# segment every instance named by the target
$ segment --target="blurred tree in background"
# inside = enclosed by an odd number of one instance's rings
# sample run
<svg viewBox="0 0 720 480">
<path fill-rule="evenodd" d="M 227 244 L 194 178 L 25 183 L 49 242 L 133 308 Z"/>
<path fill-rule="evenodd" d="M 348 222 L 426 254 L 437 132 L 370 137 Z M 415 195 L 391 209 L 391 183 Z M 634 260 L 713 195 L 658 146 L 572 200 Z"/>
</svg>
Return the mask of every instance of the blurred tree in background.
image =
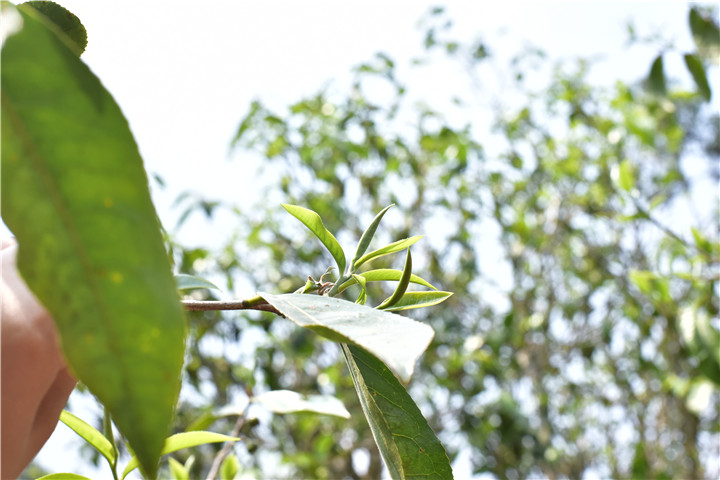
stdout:
<svg viewBox="0 0 720 480">
<path fill-rule="evenodd" d="M 226 281 L 227 290 L 288 292 L 325 273 L 331 258 L 278 206 L 285 201 L 316 210 L 343 244 L 353 243 L 378 210 L 396 202 L 378 234 L 388 241 L 422 232 L 428 236 L 416 246 L 416 271 L 438 287 L 456 294 L 439 307 L 409 315 L 431 325 L 437 334 L 408 388 L 452 457 L 468 458 L 473 471 L 501 478 L 581 478 L 586 472 L 614 478 L 708 478 L 719 473 L 720 327 L 718 323 L 720 259 L 717 187 L 720 151 L 716 90 L 706 78 L 717 70 L 720 47 L 716 10 L 689 6 L 689 24 L 697 49 L 683 53 L 663 46 L 658 57 L 648 59 L 648 78 L 603 88 L 590 82 L 591 59 L 553 62 L 540 50 L 526 49 L 505 66 L 497 63 L 490 46 L 480 41 L 470 45 L 452 40 L 452 21 L 438 8 L 424 19 L 427 58 L 445 57 L 463 68 L 475 90 L 453 101 L 453 116 L 411 100 L 413 81 L 423 62 L 402 71 L 384 54 L 357 68 L 352 89 L 343 93 L 324 90 L 276 114 L 257 101 L 241 122 L 234 146 L 264 157 L 260 180 L 265 187 L 256 205 L 237 206 L 187 194 L 177 201 L 189 216 L 198 210 L 211 219 L 222 209 L 236 220 L 231 236 L 218 251 L 170 242 L 178 271 Z M 204 427 L 202 414 L 272 388 L 337 395 L 352 412 L 358 401 L 337 346 L 265 313 L 193 312 L 185 396 L 177 429 Z M 270 464 L 278 476 L 321 478 L 379 478 L 382 466 L 365 420 L 297 415 L 264 418 L 248 433 L 252 440 L 236 447 L 241 464 L 267 473 Z M 493 72 L 505 92 L 502 97 L 485 97 L 483 72 Z M 208 447 L 194 468 L 206 468 L 215 447 Z M 230 430 L 233 420 L 217 420 L 210 429 Z M 492 118 L 492 131 L 480 129 L 479 118 Z M 685 67 L 666 71 L 673 55 Z"/>
</svg>

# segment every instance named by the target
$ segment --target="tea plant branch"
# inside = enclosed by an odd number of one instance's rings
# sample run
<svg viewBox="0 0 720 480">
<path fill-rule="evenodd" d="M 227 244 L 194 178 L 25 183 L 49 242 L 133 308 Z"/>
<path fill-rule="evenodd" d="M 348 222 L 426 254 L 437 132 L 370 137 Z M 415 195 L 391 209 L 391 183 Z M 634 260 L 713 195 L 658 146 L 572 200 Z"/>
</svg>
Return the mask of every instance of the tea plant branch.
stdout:
<svg viewBox="0 0 720 480">
<path fill-rule="evenodd" d="M 246 300 L 212 301 L 184 300 L 181 301 L 186 310 L 193 311 L 233 310 L 258 310 L 270 312 L 283 317 L 285 316 L 273 306 L 266 302 L 263 298 L 258 296 Z"/>
<path fill-rule="evenodd" d="M 229 441 L 224 444 L 222 448 L 215 457 L 205 480 L 214 480 L 218 474 L 224 460 L 231 452 L 234 446 L 234 442 Z M 242 413 L 238 418 L 230 436 L 233 437 L 238 437 L 245 423 L 247 411 L 249 409 L 245 408 Z"/>
</svg>

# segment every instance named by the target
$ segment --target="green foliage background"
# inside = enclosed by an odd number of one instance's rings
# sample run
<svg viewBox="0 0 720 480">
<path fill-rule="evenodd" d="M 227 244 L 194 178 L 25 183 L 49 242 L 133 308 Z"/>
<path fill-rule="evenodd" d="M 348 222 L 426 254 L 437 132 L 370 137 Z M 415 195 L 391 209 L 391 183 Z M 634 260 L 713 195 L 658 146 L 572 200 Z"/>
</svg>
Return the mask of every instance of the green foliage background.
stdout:
<svg viewBox="0 0 720 480">
<path fill-rule="evenodd" d="M 234 148 L 255 151 L 265 158 L 263 172 L 270 184 L 255 206 L 237 206 L 188 196 L 181 203 L 188 215 L 196 211 L 211 218 L 220 209 L 236 212 L 236 229 L 220 251 L 174 245 L 174 257 L 181 272 L 226 278 L 228 287 L 249 279 L 259 290 L 284 291 L 300 286 L 309 273 L 318 278 L 331 263 L 319 245 L 287 222 L 275 199 L 311 207 L 340 239 L 358 237 L 372 214 L 391 202 L 398 205 L 379 234 L 394 239 L 435 230 L 432 241 L 421 241 L 414 252 L 415 271 L 454 296 L 442 305 L 412 316 L 432 325 L 437 335 L 409 388 L 452 457 L 468 451 L 473 470 L 504 478 L 579 478 L 590 470 L 612 478 L 703 478 L 718 449 L 719 366 L 717 197 L 691 201 L 695 171 L 718 181 L 718 112 L 709 106 L 706 75 L 717 70 L 716 10 L 690 9 L 690 23 L 701 17 L 704 27 L 694 29 L 697 52 L 662 51 L 660 56 L 648 59 L 648 77 L 635 83 L 618 82 L 611 88 L 595 86 L 588 78 L 594 64 L 588 59 L 554 62 L 531 48 L 504 65 L 492 56 L 492 45 L 457 43 L 441 8 L 425 18 L 427 56 L 442 55 L 459 62 L 476 81 L 486 63 L 510 80 L 508 100 L 480 98 L 495 118 L 492 132 L 481 132 L 473 126 L 474 98 L 456 99 L 468 122 L 451 121 L 435 110 L 411 104 L 412 74 L 399 79 L 394 61 L 383 54 L 357 68 L 355 86 L 343 95 L 323 90 L 276 113 L 257 101 L 241 122 Z M 191 420 L 197 411 L 234 401 L 242 386 L 336 394 L 353 411 L 357 402 L 335 346 L 257 314 L 223 315 L 211 313 L 194 315 L 187 382 L 198 387 L 208 381 L 215 387 L 203 403 L 182 405 L 181 413 Z M 350 421 L 289 415 L 257 428 L 259 450 L 281 451 L 287 474 L 321 478 L 377 478 L 382 467 L 363 419 L 355 415 Z M 234 360 L 203 345 L 212 337 L 228 346 L 238 341 L 245 346 Z M 684 54 L 689 71 L 669 71 L 661 59 Z M 370 471 L 356 471 L 351 458 L 359 450 L 370 452 Z M 390 102 L 374 102 L 372 92 L 378 85 L 394 93 Z M 261 458 L 240 453 L 244 464 Z M 244 337 L 260 337 L 248 350 Z M 702 66 L 702 77 L 691 64 L 697 60 Z"/>
<path fill-rule="evenodd" d="M 417 367 L 408 389 L 453 460 L 464 454 L 475 472 L 502 478 L 581 478 L 590 471 L 611 478 L 709 478 L 720 454 L 720 367 L 718 198 L 696 199 L 698 178 L 719 181 L 720 128 L 715 87 L 707 78 L 717 78 L 718 49 L 717 9 L 688 8 L 688 21 L 697 49 L 683 53 L 630 31 L 630 41 L 657 44 L 659 54 L 647 59 L 647 78 L 603 88 L 591 82 L 592 60 L 552 61 L 540 50 L 528 48 L 506 63 L 493 57 L 493 46 L 480 41 L 468 45 L 453 38 L 452 21 L 438 8 L 424 19 L 427 58 L 443 57 L 462 66 L 475 90 L 453 102 L 459 114 L 449 119 L 429 106 L 412 103 L 413 70 L 405 74 L 383 53 L 356 69 L 354 86 L 345 93 L 323 90 L 276 113 L 257 100 L 241 121 L 233 147 L 262 158 L 264 188 L 253 205 L 238 205 L 191 193 L 177 200 L 183 211 L 178 225 L 166 225 L 168 247 L 177 272 L 206 277 L 230 292 L 242 281 L 257 291 L 287 293 L 322 275 L 333 262 L 320 245 L 280 208 L 280 203 L 300 204 L 317 212 L 342 243 L 358 239 L 377 211 L 395 202 L 378 232 L 378 244 L 426 232 L 428 237 L 413 247 L 414 271 L 454 296 L 441 305 L 407 314 L 434 327 L 437 336 Z M 352 413 L 361 410 L 339 346 L 266 313 L 191 312 L 183 398 L 174 426 L 176 433 L 200 428 L 229 433 L 235 420 L 216 415 L 217 409 L 246 401 L 248 394 L 281 389 L 338 396 Z M 259 424 L 248 422 L 235 449 L 241 472 L 292 478 L 379 478 L 383 467 L 366 420 L 358 413 L 350 419 L 302 414 L 261 417 Z M 221 209 L 225 214 L 217 232 L 230 232 L 218 250 L 183 244 L 179 239 L 183 222 L 196 212 L 213 221 Z M 194 478 L 205 474 L 219 445 L 206 445 L 173 457 L 191 466 Z M 489 73 L 506 82 L 507 98 L 486 98 L 481 83 Z M 369 469 L 360 469 L 352 460 L 360 451 L 370 457 Z M 491 132 L 478 129 L 480 113 L 494 118 Z M 370 298 L 383 298 L 392 292 L 368 283 Z M 373 261 L 373 268 L 403 268 L 383 258 Z M 390 99 L 375 100 L 376 89 L 391 92 Z M 214 291 L 195 292 L 196 297 L 210 299 Z M 677 70 L 667 58 L 683 58 Z"/>
</svg>

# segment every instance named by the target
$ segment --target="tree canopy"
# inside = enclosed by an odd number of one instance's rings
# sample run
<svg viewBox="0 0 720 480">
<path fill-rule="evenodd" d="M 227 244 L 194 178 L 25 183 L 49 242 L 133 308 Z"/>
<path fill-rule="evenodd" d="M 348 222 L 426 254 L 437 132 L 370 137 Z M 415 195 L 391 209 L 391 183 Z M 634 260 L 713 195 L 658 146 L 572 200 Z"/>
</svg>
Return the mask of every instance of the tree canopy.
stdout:
<svg viewBox="0 0 720 480">
<path fill-rule="evenodd" d="M 425 55 L 455 61 L 468 76 L 468 92 L 446 92 L 454 113 L 413 100 L 413 79 L 426 59 L 416 59 L 406 68 L 382 52 L 356 68 L 348 91 L 325 88 L 276 112 L 259 99 L 242 116 L 231 148 L 262 163 L 256 202 L 240 206 L 207 192 L 182 194 L 175 205 L 181 212 L 177 225 L 165 225 L 164 238 L 173 270 L 194 287 L 212 287 L 195 277 L 207 278 L 229 293 L 241 284 L 303 327 L 292 309 L 320 309 L 284 295 L 292 291 L 329 290 L 348 300 L 388 298 L 380 307 L 406 307 L 399 300 L 410 284 L 438 286 L 444 303 L 406 314 L 436 332 L 407 386 L 408 397 L 391 397 L 414 369 L 405 362 L 391 365 L 396 376 L 367 351 L 326 341 L 311 331 L 264 312 L 192 311 L 189 317 L 181 400 L 174 419 L 175 442 L 187 432 L 205 429 L 241 437 L 224 472 L 308 478 L 380 478 L 384 467 L 373 436 L 384 434 L 355 412 L 371 409 L 370 396 L 379 396 L 392 412 L 386 419 L 425 417 L 429 424 L 407 434 L 427 437 L 435 449 L 434 430 L 452 462 L 467 462 L 473 473 L 500 478 L 581 478 L 588 474 L 616 478 L 708 478 L 720 472 L 720 326 L 718 322 L 720 130 L 715 83 L 720 47 L 717 8 L 688 6 L 687 26 L 696 44 L 692 51 L 679 51 L 661 38 L 646 38 L 629 28 L 629 46 L 642 42 L 658 47 L 643 78 L 601 86 L 593 80 L 594 59 L 557 60 L 530 46 L 509 60 L 495 57 L 492 44 L 455 40 L 451 20 L 442 8 L 435 8 L 423 19 Z M 137 278 L 135 298 L 165 288 L 168 312 L 179 315 L 168 275 L 156 281 L 143 275 L 143 248 L 109 266 L 88 268 L 111 296 L 124 278 Z M 174 452 L 167 472 L 190 471 L 192 477 L 206 476 L 220 443 Z M 188 218 L 199 213 L 217 228 L 220 248 L 186 244 L 180 233 Z M 59 80 L 83 92 L 91 76 L 66 53 L 60 67 L 67 75 Z M 67 106 L 103 118 L 118 107 L 104 94 Z M 271 415 L 260 407 L 283 402 L 273 393 L 288 391 L 304 413 Z M 148 355 L 152 331 L 142 333 L 143 342 L 120 338 L 104 332 L 114 349 L 137 347 Z M 134 161 L 121 176 L 144 175 L 121 113 L 116 114 Z M 78 227 L 76 236 L 103 246 L 118 234 L 115 230 L 85 231 Z M 370 223 L 377 236 L 351 259 L 339 247 L 362 239 Z M 176 331 L 164 361 L 179 366 L 182 322 L 171 322 Z M 402 287 L 392 292 L 358 268 L 367 262 L 384 280 L 394 274 Z M 398 252 L 413 245 L 413 256 L 387 257 L 372 251 L 383 242 Z M 317 416 L 317 401 L 337 396 L 345 406 L 332 405 L 333 415 Z M 159 237 L 143 245 L 154 262 L 166 262 Z M 351 337 L 347 330 L 313 326 L 315 332 L 342 342 Z M 110 210 L 125 191 L 112 198 L 98 186 L 92 200 Z M 502 98 L 481 88 L 487 74 L 504 87 Z M 92 167 L 62 172 L 66 190 Z M 237 423 L 238 407 L 252 399 L 255 415 Z M 215 300 L 218 290 L 207 288 L 192 292 L 194 300 Z M 154 401 L 167 404 L 178 387 L 174 384 Z M 377 388 L 354 391 L 354 386 L 372 376 Z M 60 302 L 74 293 L 45 286 Z M 72 249 L 80 243 L 70 234 L 66 242 L 47 242 Z M 142 224 L 157 228 L 150 205 Z M 80 202 L 76 214 L 101 215 Z M 403 322 L 387 326 L 403 336 Z M 160 451 L 162 437 L 157 435 L 151 449 Z M 47 220 L 62 223 L 67 218 L 47 214 Z M 316 234 L 314 239 L 288 212 Z M 41 38 L 25 36 L 31 48 Z M 19 136 L 2 136 L 7 146 Z M 3 182 L 3 199 L 13 185 Z M 116 223 L 118 233 L 133 236 Z M 449 474 L 438 466 L 439 479 Z"/>
<path fill-rule="evenodd" d="M 263 175 L 272 180 L 258 203 L 250 208 L 186 198 L 182 207 L 211 216 L 224 207 L 237 213 L 236 230 L 221 251 L 175 246 L 178 268 L 189 273 L 223 275 L 230 287 L 240 278 L 264 289 L 283 292 L 331 265 L 316 245 L 281 218 L 277 198 L 314 209 L 341 238 L 358 236 L 369 215 L 392 202 L 399 206 L 382 235 L 390 239 L 407 237 L 411 230 L 431 233 L 431 241 L 418 243 L 416 270 L 455 296 L 433 310 L 413 315 L 438 332 L 409 388 L 453 458 L 466 451 L 475 473 L 488 472 L 499 478 L 529 477 L 580 478 L 588 471 L 615 478 L 702 478 L 717 467 L 720 360 L 717 286 L 719 253 L 717 239 L 718 119 L 709 75 L 717 72 L 717 11 L 691 6 L 687 20 L 698 47 L 692 52 L 665 50 L 648 60 L 648 76 L 633 83 L 619 80 L 611 87 L 594 85 L 589 78 L 593 60 L 552 61 L 541 50 L 527 49 L 506 65 L 498 65 L 490 44 L 454 42 L 450 20 L 440 8 L 426 18 L 428 56 L 436 51 L 462 64 L 471 78 L 487 61 L 511 79 L 509 102 L 474 91 L 494 117 L 492 132 L 481 132 L 471 121 L 478 112 L 473 97 L 455 99 L 468 120 L 459 125 L 438 111 L 407 101 L 413 77 L 399 78 L 394 60 L 383 54 L 356 68 L 354 86 L 345 93 L 323 90 L 276 113 L 257 100 L 239 125 L 233 148 L 254 151 L 264 158 Z M 337 349 L 261 316 L 194 316 L 189 381 L 198 387 L 208 378 L 216 385 L 205 406 L 231 402 L 239 385 L 332 393 L 353 405 Z M 377 478 L 381 468 L 366 429 L 359 422 L 275 417 L 258 448 L 279 449 L 290 473 L 313 477 Z M 211 336 L 243 345 L 235 359 L 203 347 Z M 673 55 L 683 58 L 687 70 L 667 71 L 662 61 Z M 369 453 L 369 469 L 360 471 L 352 460 L 358 451 Z M 552 72 L 544 86 L 527 80 L 540 68 Z M 377 85 L 394 94 L 389 102 L 372 101 Z M 283 342 L 258 341 L 251 347 L 242 340 L 252 333 Z M 187 404 L 188 415 L 199 406 Z"/>
</svg>

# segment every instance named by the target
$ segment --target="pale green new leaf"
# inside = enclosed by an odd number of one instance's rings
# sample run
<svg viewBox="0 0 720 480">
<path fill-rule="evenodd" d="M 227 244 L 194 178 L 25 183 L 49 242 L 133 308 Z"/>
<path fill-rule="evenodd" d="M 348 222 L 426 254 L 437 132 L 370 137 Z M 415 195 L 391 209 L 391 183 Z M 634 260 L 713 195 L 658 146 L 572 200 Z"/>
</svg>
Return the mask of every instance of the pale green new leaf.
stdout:
<svg viewBox="0 0 720 480">
<path fill-rule="evenodd" d="M 189 472 L 183 464 L 171 457 L 168 458 L 169 469 L 171 473 L 173 480 L 189 480 Z"/>
<path fill-rule="evenodd" d="M 374 219 L 362 235 L 357 247 L 356 252 L 350 264 L 350 269 L 354 268 L 356 262 L 366 251 L 378 227 L 380 222 L 385 214 L 395 204 L 391 204 L 378 213 Z"/>
<path fill-rule="evenodd" d="M 350 345 L 342 345 L 343 351 L 351 373 L 360 402 L 380 452 L 393 479 L 444 480 L 453 479 L 452 470 L 446 452 L 415 403 L 402 385 L 382 362 L 363 349 Z"/>
<path fill-rule="evenodd" d="M 175 434 L 167 438 L 160 455 L 165 455 L 185 448 L 189 448 L 210 443 L 217 443 L 229 441 L 237 441 L 242 440 L 237 437 L 233 437 L 217 433 L 204 431 L 194 431 Z M 137 457 L 133 456 L 123 472 L 121 479 L 123 479 L 133 470 L 138 467 Z"/>
<path fill-rule="evenodd" d="M 199 277 L 185 274 L 176 274 L 174 276 L 177 286 L 177 290 L 187 290 L 204 288 L 211 289 L 220 290 L 219 288 L 209 281 Z"/>
<path fill-rule="evenodd" d="M 70 473 L 55 473 L 40 477 L 36 480 L 92 480 L 89 478 L 78 474 Z"/>
<path fill-rule="evenodd" d="M 108 439 L 99 431 L 81 419 L 64 409 L 60 415 L 60 420 L 66 425 L 74 431 L 102 454 L 107 460 L 111 466 L 115 465 L 117 458 L 117 453 Z"/>
<path fill-rule="evenodd" d="M 384 311 L 397 311 L 434 306 L 444 301 L 454 294 L 451 292 L 440 291 L 416 292 L 406 292 L 400 300 L 390 307 L 384 309 Z"/>
<path fill-rule="evenodd" d="M 399 281 L 402 276 L 403 271 L 395 269 L 375 269 L 358 274 L 356 275 L 361 277 L 366 281 Z M 438 289 L 422 278 L 414 274 L 411 273 L 410 282 L 417 284 L 436 290 Z M 341 292 L 356 283 L 354 280 L 350 279 L 339 286 L 339 291 Z"/>
<path fill-rule="evenodd" d="M 289 319 L 298 324 L 334 341 L 353 344 L 361 346 L 382 360 L 403 381 L 409 381 L 418 358 L 425 350 L 434 336 L 432 328 L 427 325 L 405 317 L 335 298 L 322 296 L 294 294 L 276 295 L 260 293 L 263 298 Z"/>
<path fill-rule="evenodd" d="M 220 478 L 223 480 L 231 480 L 235 479 L 240 469 L 240 464 L 235 454 L 231 454 L 226 456 L 221 465 L 220 470 Z"/>
<path fill-rule="evenodd" d="M 357 260 L 352 268 L 356 269 L 365 263 L 373 259 L 393 253 L 401 251 L 411 246 L 424 236 L 415 236 L 400 240 L 366 254 Z"/>
<path fill-rule="evenodd" d="M 406 260 L 402 275 L 395 290 L 392 295 L 376 307 L 379 309 L 388 309 L 397 303 L 405 293 L 410 282 L 410 278 L 412 269 L 412 259 L 409 247 L 407 250 Z"/>
<path fill-rule="evenodd" d="M 281 205 L 292 215 L 303 223 L 323 244 L 331 254 L 337 263 L 340 275 L 344 272 L 346 261 L 344 253 L 338 241 L 325 227 L 319 215 L 314 211 L 298 206 L 287 204 Z"/>
<path fill-rule="evenodd" d="M 360 285 L 361 291 L 356 300 L 355 303 L 365 305 L 367 298 L 366 280 L 362 275 L 352 274 L 352 278 Z"/>
<path fill-rule="evenodd" d="M 306 412 L 337 416 L 344 418 L 350 418 L 350 414 L 339 399 L 330 395 L 305 395 L 289 390 L 276 390 L 260 394 L 252 398 L 252 403 L 260 405 L 274 413 L 282 414 Z"/>
</svg>

